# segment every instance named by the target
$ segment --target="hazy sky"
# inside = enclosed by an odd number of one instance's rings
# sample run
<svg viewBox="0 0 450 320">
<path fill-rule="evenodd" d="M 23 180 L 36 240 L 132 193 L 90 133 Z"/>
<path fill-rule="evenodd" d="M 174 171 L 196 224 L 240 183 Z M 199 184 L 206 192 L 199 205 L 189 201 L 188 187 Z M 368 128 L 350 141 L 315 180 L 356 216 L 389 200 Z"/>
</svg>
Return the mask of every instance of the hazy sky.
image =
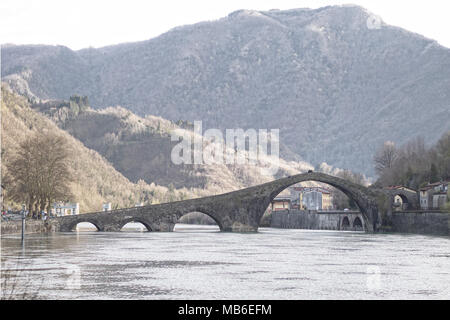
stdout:
<svg viewBox="0 0 450 320">
<path fill-rule="evenodd" d="M 144 40 L 157 36 L 176 26 L 221 18 L 233 11 L 241 9 L 267 10 L 271 9 L 316 8 L 328 5 L 353 3 L 363 6 L 373 13 L 380 16 L 386 23 L 398 26 L 436 40 L 441 44 L 450 48 L 450 1 L 446 0 L 409 1 L 403 0 L 353 0 L 348 1 L 318 0 L 313 1 L 277 0 L 169 0 L 155 1 L 129 0 L 123 1 L 72 0 L 0 0 L 0 42 L 19 44 L 61 44 L 76 50 L 90 46 L 97 47 L 124 42 Z"/>
</svg>

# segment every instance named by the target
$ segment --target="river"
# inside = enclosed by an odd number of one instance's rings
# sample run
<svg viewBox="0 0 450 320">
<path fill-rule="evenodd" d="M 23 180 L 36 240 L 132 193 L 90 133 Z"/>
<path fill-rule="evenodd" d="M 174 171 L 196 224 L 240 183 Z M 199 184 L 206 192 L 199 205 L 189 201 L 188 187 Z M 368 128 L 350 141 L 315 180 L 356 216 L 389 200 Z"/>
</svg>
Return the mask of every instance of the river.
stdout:
<svg viewBox="0 0 450 320">
<path fill-rule="evenodd" d="M 1 237 L 2 292 L 3 298 L 52 299 L 450 299 L 450 239 L 446 237 L 394 234 L 369 234 L 358 232 L 294 230 L 262 228 L 256 233 L 220 233 L 216 227 L 177 225 L 176 232 L 167 233 L 137 232 L 133 230 L 115 233 L 81 232 L 27 235 L 25 245 L 21 245 L 20 236 L 10 235 Z"/>
</svg>

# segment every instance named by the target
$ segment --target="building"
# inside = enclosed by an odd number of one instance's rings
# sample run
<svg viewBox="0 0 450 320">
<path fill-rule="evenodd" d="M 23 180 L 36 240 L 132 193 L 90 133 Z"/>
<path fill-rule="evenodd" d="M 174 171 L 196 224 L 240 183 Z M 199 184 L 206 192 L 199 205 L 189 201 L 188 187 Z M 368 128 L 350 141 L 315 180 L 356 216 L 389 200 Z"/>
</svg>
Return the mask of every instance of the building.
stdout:
<svg viewBox="0 0 450 320">
<path fill-rule="evenodd" d="M 442 209 L 444 208 L 447 201 L 447 193 L 445 192 L 441 192 L 439 193 L 435 193 L 433 194 L 432 203 L 432 209 Z"/>
<path fill-rule="evenodd" d="M 59 203 L 54 203 L 51 210 L 51 214 L 56 216 L 60 216 L 75 215 L 79 214 L 79 203 L 67 203 L 57 202 Z"/>
<path fill-rule="evenodd" d="M 424 187 L 419 190 L 420 206 L 421 209 L 428 209 L 431 207 L 433 194 L 433 189 L 430 187 Z"/>
<path fill-rule="evenodd" d="M 302 193 L 302 207 L 308 210 L 316 210 L 314 211 L 322 210 L 322 193 L 317 190 L 310 190 Z"/>
<path fill-rule="evenodd" d="M 399 186 L 390 186 L 385 188 L 385 189 L 390 190 L 401 190 L 415 193 L 416 191 L 412 189 L 405 186 L 401 186 L 401 185 Z"/>
<path fill-rule="evenodd" d="M 330 189 L 322 187 L 290 187 L 291 195 L 291 200 L 294 206 L 300 210 L 313 210 L 317 211 L 322 210 L 333 210 L 333 199 L 332 194 Z"/>
<path fill-rule="evenodd" d="M 291 208 L 291 198 L 287 196 L 278 196 L 272 200 L 271 205 L 271 210 L 272 212 L 277 211 L 290 210 Z"/>
<path fill-rule="evenodd" d="M 322 192 L 322 210 L 333 210 L 334 208 L 333 203 L 333 199 L 331 191 L 327 189 L 324 189 L 326 190 Z"/>
<path fill-rule="evenodd" d="M 430 187 L 431 187 L 435 193 L 439 193 L 446 192 L 444 193 L 448 192 L 448 185 L 450 181 L 440 181 L 442 182 L 437 182 L 426 185 Z"/>
<path fill-rule="evenodd" d="M 420 205 L 421 209 L 442 209 L 446 205 L 448 198 L 448 187 L 449 181 L 442 181 L 440 182 L 430 183 L 425 186 L 419 190 L 420 200 Z"/>
<path fill-rule="evenodd" d="M 291 209 L 296 210 L 301 210 L 301 204 L 300 197 L 299 195 L 295 195 L 293 196 L 291 192 L 290 201 L 290 205 Z"/>
</svg>

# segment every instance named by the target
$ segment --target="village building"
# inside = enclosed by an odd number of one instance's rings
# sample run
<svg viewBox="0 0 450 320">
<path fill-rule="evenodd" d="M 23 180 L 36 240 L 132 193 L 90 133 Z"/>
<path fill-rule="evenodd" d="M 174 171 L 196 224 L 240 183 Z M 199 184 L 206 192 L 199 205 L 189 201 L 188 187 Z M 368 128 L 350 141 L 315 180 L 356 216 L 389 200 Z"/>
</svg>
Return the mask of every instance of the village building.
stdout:
<svg viewBox="0 0 450 320">
<path fill-rule="evenodd" d="M 420 208 L 423 209 L 428 209 L 431 207 L 433 194 L 433 189 L 430 187 L 424 187 L 419 190 L 420 198 Z"/>
<path fill-rule="evenodd" d="M 60 216 L 75 215 L 79 214 L 79 203 L 69 203 L 57 202 L 59 203 L 54 203 L 51 210 L 51 214 L 55 216 Z"/>
<path fill-rule="evenodd" d="M 430 183 L 425 186 L 419 190 L 420 204 L 421 209 L 443 209 L 447 202 L 448 198 L 448 187 L 449 181 L 442 181 L 440 182 Z"/>
<path fill-rule="evenodd" d="M 291 208 L 291 198 L 288 196 L 278 196 L 272 200 L 271 205 L 271 210 L 272 212 L 277 211 L 290 210 Z"/>
<path fill-rule="evenodd" d="M 291 200 L 294 205 L 300 210 L 316 210 L 314 211 L 333 210 L 333 199 L 332 194 L 330 189 L 323 187 L 297 187 L 295 186 L 290 188 L 291 196 Z"/>
</svg>

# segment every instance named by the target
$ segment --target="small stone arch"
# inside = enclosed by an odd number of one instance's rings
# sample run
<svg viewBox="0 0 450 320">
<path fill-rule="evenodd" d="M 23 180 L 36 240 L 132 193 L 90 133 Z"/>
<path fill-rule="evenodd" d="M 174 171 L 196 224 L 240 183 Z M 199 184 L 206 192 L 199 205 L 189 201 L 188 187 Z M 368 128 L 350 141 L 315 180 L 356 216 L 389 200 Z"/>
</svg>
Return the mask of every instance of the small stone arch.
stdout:
<svg viewBox="0 0 450 320">
<path fill-rule="evenodd" d="M 189 212 L 184 214 L 178 219 L 177 223 L 184 223 L 201 222 L 198 224 L 209 225 L 218 225 L 215 219 L 210 216 L 205 214 L 202 212 L 195 211 L 193 212 Z"/>
<path fill-rule="evenodd" d="M 400 193 L 398 194 L 393 194 L 392 197 L 393 197 L 391 201 L 392 201 L 392 207 L 395 209 L 403 211 L 404 210 L 408 210 L 410 206 L 408 199 L 404 194 L 400 194 Z M 401 200 L 401 203 L 395 200 L 398 196 Z"/>
<path fill-rule="evenodd" d="M 80 218 L 82 219 L 78 219 L 69 224 L 67 228 L 67 231 L 74 231 L 74 230 L 79 223 L 83 223 L 85 222 L 89 223 L 93 225 L 97 228 L 97 231 L 103 231 L 103 227 L 97 220 L 91 219 L 86 219 Z"/>
<path fill-rule="evenodd" d="M 144 225 L 148 232 L 154 231 L 153 230 L 150 224 L 148 223 L 143 219 L 137 218 L 128 218 L 121 221 L 119 231 L 127 224 L 133 222 L 139 223 L 143 225 Z"/>
<path fill-rule="evenodd" d="M 350 221 L 348 217 L 349 216 L 344 216 L 341 221 L 341 228 L 342 230 L 346 230 L 350 229 L 351 225 L 350 227 Z"/>
<path fill-rule="evenodd" d="M 360 218 L 358 217 L 356 217 L 353 222 L 353 229 L 356 230 L 363 230 L 364 228 L 363 229 L 363 224 Z"/>
<path fill-rule="evenodd" d="M 406 210 L 418 209 L 419 205 L 419 198 L 417 192 L 413 191 L 414 190 L 395 188 L 397 189 L 388 189 L 384 191 L 389 195 L 389 199 L 390 205 L 391 210 L 396 209 L 403 211 Z M 402 202 L 401 206 L 397 205 L 395 199 L 397 196 L 401 198 Z"/>
<path fill-rule="evenodd" d="M 182 217 L 188 214 L 196 212 L 201 213 L 209 217 L 214 220 L 214 221 L 222 232 L 223 230 L 223 229 L 221 221 L 213 214 L 203 208 L 196 208 L 194 209 L 188 209 L 177 213 L 177 224 L 181 217 Z"/>
</svg>

